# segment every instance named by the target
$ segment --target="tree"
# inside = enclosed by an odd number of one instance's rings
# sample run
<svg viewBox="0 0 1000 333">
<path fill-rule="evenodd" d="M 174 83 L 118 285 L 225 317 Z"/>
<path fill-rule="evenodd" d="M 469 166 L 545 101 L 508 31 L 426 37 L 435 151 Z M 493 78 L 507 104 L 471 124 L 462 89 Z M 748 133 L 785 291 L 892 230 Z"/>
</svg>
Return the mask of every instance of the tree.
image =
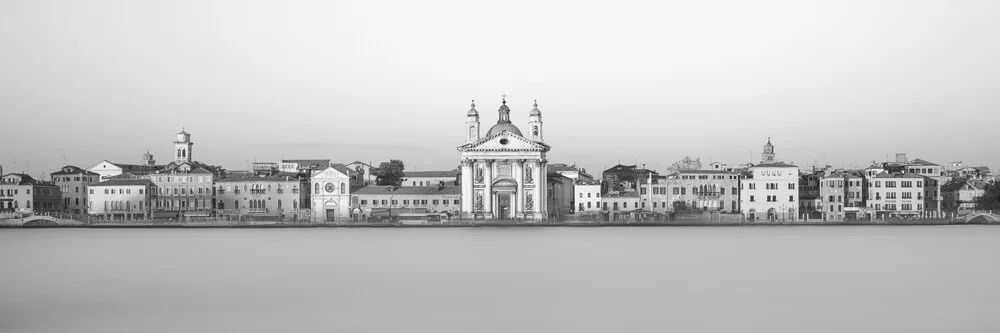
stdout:
<svg viewBox="0 0 1000 333">
<path fill-rule="evenodd" d="M 382 186 L 397 186 L 401 185 L 404 174 L 404 164 L 402 160 L 393 159 L 387 162 L 382 162 L 375 171 L 376 179 L 376 184 Z"/>
<path fill-rule="evenodd" d="M 1000 184 L 996 183 L 991 184 L 987 184 L 983 195 L 976 199 L 976 205 L 977 209 L 982 210 L 1000 210 Z"/>
<path fill-rule="evenodd" d="M 675 173 L 679 171 L 690 170 L 698 170 L 702 168 L 700 158 L 694 159 L 689 156 L 685 156 L 684 158 L 674 163 L 667 169 L 669 173 Z"/>
</svg>

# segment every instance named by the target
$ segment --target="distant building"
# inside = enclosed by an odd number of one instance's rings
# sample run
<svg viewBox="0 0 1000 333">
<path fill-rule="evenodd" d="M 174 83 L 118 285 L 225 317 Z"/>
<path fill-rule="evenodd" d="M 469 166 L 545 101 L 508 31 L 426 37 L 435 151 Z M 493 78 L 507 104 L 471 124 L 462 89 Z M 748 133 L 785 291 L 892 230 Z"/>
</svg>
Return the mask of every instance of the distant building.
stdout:
<svg viewBox="0 0 1000 333">
<path fill-rule="evenodd" d="M 420 187 L 459 186 L 459 179 L 460 171 L 456 168 L 455 170 L 439 171 L 405 171 L 402 179 L 401 186 L 408 187 Z"/>
<path fill-rule="evenodd" d="M 835 221 L 852 220 L 862 217 L 861 211 L 865 206 L 863 198 L 864 188 L 863 189 L 864 179 L 860 172 L 852 172 L 840 170 L 832 173 L 822 178 L 820 184 L 820 190 L 819 197 L 822 201 L 819 208 L 826 220 Z"/>
<path fill-rule="evenodd" d="M 95 173 L 99 175 L 101 182 L 127 173 L 133 178 L 146 175 L 157 172 L 164 167 L 163 165 L 147 164 L 156 162 L 152 159 L 152 155 L 147 152 L 143 157 L 150 160 L 145 160 L 140 164 L 128 164 L 111 162 L 107 160 L 102 160 L 88 168 L 86 170 Z"/>
<path fill-rule="evenodd" d="M 640 180 L 639 189 L 640 198 L 646 203 L 646 209 L 653 212 L 662 214 L 672 211 L 670 204 L 672 197 L 669 188 L 669 176 L 665 176 L 651 177 L 647 176 L 648 178 Z"/>
<path fill-rule="evenodd" d="M 924 194 L 927 187 L 928 178 L 924 176 L 907 172 L 901 167 L 897 169 L 888 166 L 886 170 L 869 179 L 867 207 L 870 214 L 875 218 L 882 218 L 892 216 L 919 216 L 925 208 Z"/>
<path fill-rule="evenodd" d="M 139 177 L 141 179 L 149 179 L 153 184 L 155 192 L 151 198 L 151 206 L 152 216 L 158 218 L 211 217 L 214 207 L 214 182 L 218 173 L 223 172 L 215 167 L 194 161 L 189 162 L 173 162 L 157 172 Z"/>
<path fill-rule="evenodd" d="M 674 209 L 697 209 L 711 211 L 718 211 L 739 212 L 739 194 L 738 189 L 741 175 L 737 172 L 709 169 L 711 170 L 683 170 L 666 177 L 666 190 L 670 195 L 670 207 Z"/>
<path fill-rule="evenodd" d="M 654 178 L 659 176 L 658 172 L 642 168 L 640 168 L 635 165 L 623 165 L 619 164 L 608 169 L 602 172 L 603 187 L 602 191 L 605 193 L 612 192 L 620 192 L 628 190 L 638 190 L 638 184 L 641 179 L 646 179 L 651 174 Z"/>
<path fill-rule="evenodd" d="M 216 196 L 216 214 L 227 216 L 237 216 L 241 218 L 249 218 L 293 220 L 297 221 L 307 217 L 310 212 L 302 206 L 309 201 L 308 178 L 298 173 L 286 173 L 273 170 L 273 172 L 227 174 L 216 180 L 214 185 Z"/>
<path fill-rule="evenodd" d="M 550 219 L 561 219 L 574 213 L 574 180 L 555 172 L 550 172 L 547 177 L 547 206 Z"/>
<path fill-rule="evenodd" d="M 59 187 L 51 183 L 37 180 L 26 174 L 18 173 L 12 173 L 0 177 L 0 211 L 4 212 L 27 213 L 42 213 L 59 212 L 62 200 Z"/>
<path fill-rule="evenodd" d="M 87 206 L 88 200 L 87 196 L 88 192 L 87 188 L 91 185 L 100 182 L 100 175 L 72 165 L 63 166 L 61 170 L 50 174 L 52 182 L 61 189 L 62 200 L 59 209 L 64 212 L 75 214 L 88 214 Z"/>
<path fill-rule="evenodd" d="M 749 220 L 787 221 L 791 222 L 797 220 L 797 210 L 799 206 L 799 192 L 797 188 L 799 181 L 799 170 L 797 166 L 775 161 L 773 146 L 769 139 L 762 155 L 762 163 L 751 167 L 748 175 L 740 184 L 740 206 L 741 212 Z"/>
<path fill-rule="evenodd" d="M 88 186 L 88 214 L 109 219 L 145 219 L 150 217 L 150 201 L 155 187 L 149 179 L 112 179 Z"/>
<path fill-rule="evenodd" d="M 317 171 L 324 170 L 332 165 L 330 159 L 308 159 L 286 160 L 282 159 L 279 164 L 279 171 L 287 173 L 300 173 L 305 175 L 309 175 Z"/>
<path fill-rule="evenodd" d="M 351 186 L 359 188 L 362 187 L 376 184 L 376 180 L 377 178 L 374 173 L 376 168 L 371 166 L 370 164 L 359 161 L 355 161 L 345 165 L 355 173 L 351 175 Z"/>
<path fill-rule="evenodd" d="M 568 165 L 564 163 L 554 163 L 549 165 L 549 172 L 554 172 L 571 179 L 575 181 L 580 180 L 593 180 L 593 176 L 592 176 L 586 172 L 586 169 L 576 167 L 576 165 Z"/>
<path fill-rule="evenodd" d="M 960 179 L 942 186 L 943 204 L 942 210 L 953 212 L 960 210 L 972 210 L 976 209 L 976 202 L 985 192 L 987 182 L 982 180 L 974 179 Z"/>
<path fill-rule="evenodd" d="M 312 193 L 310 197 L 313 222 L 341 222 L 350 220 L 352 216 L 351 191 L 351 176 L 354 172 L 344 165 L 340 164 L 334 164 L 323 169 L 315 171 L 310 178 Z"/>
<path fill-rule="evenodd" d="M 579 214 L 583 213 L 592 214 L 601 211 L 601 182 L 598 180 L 577 180 L 574 185 L 574 197 L 576 208 L 576 213 Z"/>
<path fill-rule="evenodd" d="M 404 209 L 424 211 L 434 213 L 446 213 L 453 217 L 460 216 L 462 208 L 461 202 L 462 192 L 461 187 L 448 187 L 444 186 L 432 187 L 401 187 L 372 185 L 358 189 L 352 194 L 355 200 L 362 219 L 366 219 L 382 213 L 389 213 L 393 209 Z"/>
</svg>

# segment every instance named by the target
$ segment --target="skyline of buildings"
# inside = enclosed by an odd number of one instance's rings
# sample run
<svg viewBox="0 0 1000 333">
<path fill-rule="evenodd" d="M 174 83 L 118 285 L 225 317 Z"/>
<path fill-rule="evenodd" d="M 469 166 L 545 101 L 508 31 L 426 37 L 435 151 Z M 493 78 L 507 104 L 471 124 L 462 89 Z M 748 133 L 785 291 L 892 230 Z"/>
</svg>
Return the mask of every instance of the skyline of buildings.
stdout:
<svg viewBox="0 0 1000 333">
<path fill-rule="evenodd" d="M 85 169 L 70 165 L 50 174 L 51 183 L 17 173 L 3 175 L 0 210 L 54 212 L 147 219 L 250 218 L 314 222 L 341 222 L 411 214 L 463 219 L 534 220 L 575 218 L 638 219 L 691 210 L 737 213 L 749 220 L 797 221 L 810 219 L 843 220 L 890 215 L 938 216 L 942 210 L 967 208 L 986 183 L 996 180 L 988 167 L 970 167 L 956 161 L 944 166 L 921 159 L 907 159 L 906 154 L 896 154 L 895 160 L 856 169 L 826 167 L 805 169 L 780 160 L 770 137 L 764 145 L 758 163 L 690 165 L 665 175 L 644 166 L 618 164 L 603 171 L 598 181 L 580 166 L 548 162 L 547 155 L 552 148 L 543 140 L 542 114 L 536 101 L 528 114 L 527 136 L 511 120 L 511 110 L 504 97 L 499 108 L 497 122 L 484 133 L 474 101 L 466 114 L 466 140 L 458 149 L 458 168 L 436 171 L 404 170 L 404 180 L 396 187 L 375 186 L 374 166 L 365 162 L 335 163 L 330 159 L 308 159 L 255 162 L 246 170 L 230 170 L 195 159 L 192 137 L 185 129 L 175 135 L 170 163 L 159 165 L 148 150 L 137 165 L 102 160 Z"/>
</svg>

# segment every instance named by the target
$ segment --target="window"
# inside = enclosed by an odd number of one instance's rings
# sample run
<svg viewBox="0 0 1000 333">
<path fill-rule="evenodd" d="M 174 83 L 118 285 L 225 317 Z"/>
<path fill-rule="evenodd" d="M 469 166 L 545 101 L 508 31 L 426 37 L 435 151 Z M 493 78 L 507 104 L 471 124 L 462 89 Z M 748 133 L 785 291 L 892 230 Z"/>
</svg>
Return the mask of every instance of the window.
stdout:
<svg viewBox="0 0 1000 333">
<path fill-rule="evenodd" d="M 592 202 L 587 202 L 587 206 L 588 210 L 590 208 L 592 208 Z M 582 203 L 581 204 L 582 206 Z"/>
<path fill-rule="evenodd" d="M 439 200 L 433 200 L 432 203 L 432 205 L 437 205 L 439 204 Z"/>
<path fill-rule="evenodd" d="M 725 195 L 725 188 L 721 188 L 719 189 L 720 191 L 720 195 Z"/>
<path fill-rule="evenodd" d="M 676 195 L 680 194 L 680 188 L 674 187 L 673 190 L 673 194 Z"/>
<path fill-rule="evenodd" d="M 755 197 L 752 195 L 749 196 L 749 201 L 751 202 L 755 202 Z"/>
<path fill-rule="evenodd" d="M 750 190 L 754 190 L 756 189 L 755 184 L 756 183 L 749 183 L 748 186 L 749 184 L 749 188 Z"/>
<path fill-rule="evenodd" d="M 794 190 L 795 188 L 795 183 L 789 183 L 788 185 L 788 189 L 790 190 Z"/>
<path fill-rule="evenodd" d="M 393 205 L 397 205 L 398 204 L 398 200 L 391 200 L 391 204 Z"/>
<path fill-rule="evenodd" d="M 686 188 L 682 188 L 684 187 L 680 188 L 681 192 L 680 194 L 683 195 L 687 194 L 686 193 Z"/>
<path fill-rule="evenodd" d="M 896 192 L 887 192 L 886 195 L 886 199 L 896 199 Z"/>
<path fill-rule="evenodd" d="M 896 186 L 896 182 L 894 181 L 886 181 L 886 184 L 885 184 L 887 188 L 895 188 Z"/>
<path fill-rule="evenodd" d="M 403 200 L 403 205 L 409 205 L 409 200 Z"/>
<path fill-rule="evenodd" d="M 314 186 L 314 192 L 315 194 L 319 194 L 320 192 L 320 187 L 319 183 L 315 183 Z"/>
<path fill-rule="evenodd" d="M 873 187 L 879 188 L 877 187 L 881 187 L 881 181 L 875 181 L 875 186 Z"/>
<path fill-rule="evenodd" d="M 912 192 L 902 192 L 901 194 L 901 198 L 904 199 L 912 199 Z"/>
<path fill-rule="evenodd" d="M 454 201 L 453 199 L 453 204 L 455 205 L 459 205 L 460 203 L 461 202 L 457 199 L 455 199 Z"/>
<path fill-rule="evenodd" d="M 144 194 L 144 189 L 139 189 L 138 192 L 138 194 Z"/>
<path fill-rule="evenodd" d="M 922 182 L 923 181 L 917 181 L 916 183 L 916 187 L 923 187 Z"/>
</svg>

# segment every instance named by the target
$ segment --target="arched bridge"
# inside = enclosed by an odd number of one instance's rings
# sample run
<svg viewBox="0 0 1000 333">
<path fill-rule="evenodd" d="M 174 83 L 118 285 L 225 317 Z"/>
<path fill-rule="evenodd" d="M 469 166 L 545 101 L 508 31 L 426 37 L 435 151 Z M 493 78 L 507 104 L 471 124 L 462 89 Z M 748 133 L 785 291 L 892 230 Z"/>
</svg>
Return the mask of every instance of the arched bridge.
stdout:
<svg viewBox="0 0 1000 333">
<path fill-rule="evenodd" d="M 971 213 L 961 216 L 959 216 L 955 219 L 962 219 L 965 223 L 976 224 L 1000 224 L 1000 215 L 987 212 L 982 213 Z"/>
<path fill-rule="evenodd" d="M 15 226 L 28 227 L 40 227 L 63 226 L 74 226 L 83 225 L 82 222 L 70 219 L 65 219 L 44 215 L 35 215 L 17 219 L 9 219 L 0 221 L 0 226 L 17 227 Z"/>
</svg>

